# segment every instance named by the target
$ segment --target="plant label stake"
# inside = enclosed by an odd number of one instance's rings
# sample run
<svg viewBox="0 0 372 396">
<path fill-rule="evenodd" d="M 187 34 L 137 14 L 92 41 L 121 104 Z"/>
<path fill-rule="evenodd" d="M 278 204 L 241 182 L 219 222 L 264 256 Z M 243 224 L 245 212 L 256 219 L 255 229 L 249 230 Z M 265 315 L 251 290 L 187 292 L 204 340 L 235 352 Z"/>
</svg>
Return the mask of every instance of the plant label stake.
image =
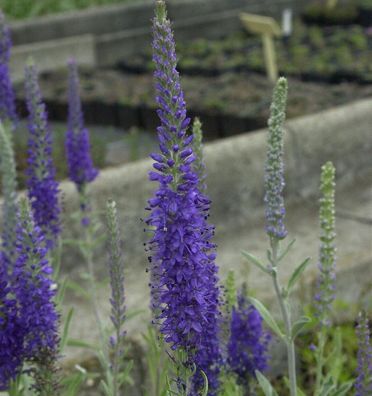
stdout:
<svg viewBox="0 0 372 396">
<path fill-rule="evenodd" d="M 277 66 L 275 50 L 274 46 L 273 37 L 280 37 L 282 34 L 281 28 L 278 24 L 273 18 L 265 16 L 251 14 L 245 13 L 241 13 L 240 18 L 245 28 L 250 32 L 256 34 L 261 35 L 263 43 L 264 55 L 266 70 L 268 78 L 274 83 L 278 80 L 278 70 Z"/>
<path fill-rule="evenodd" d="M 288 37 L 291 36 L 292 32 L 292 20 L 293 14 L 292 9 L 288 8 L 284 10 L 282 16 L 282 33 L 284 37 Z"/>
</svg>

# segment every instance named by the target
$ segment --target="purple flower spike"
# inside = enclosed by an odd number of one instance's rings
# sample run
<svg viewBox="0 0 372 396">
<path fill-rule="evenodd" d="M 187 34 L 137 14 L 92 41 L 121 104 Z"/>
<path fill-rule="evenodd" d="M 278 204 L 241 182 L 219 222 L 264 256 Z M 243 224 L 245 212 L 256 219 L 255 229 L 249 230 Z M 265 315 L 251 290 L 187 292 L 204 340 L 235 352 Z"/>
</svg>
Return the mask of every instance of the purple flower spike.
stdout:
<svg viewBox="0 0 372 396">
<path fill-rule="evenodd" d="M 13 282 L 13 292 L 17 299 L 19 308 L 19 314 L 22 319 L 22 324 L 25 333 L 25 337 L 23 347 L 23 356 L 25 360 L 36 360 L 47 350 L 56 351 L 58 347 L 58 323 L 59 317 L 53 300 L 55 295 L 55 285 L 51 279 L 52 269 L 47 258 L 47 249 L 45 248 L 44 239 L 40 228 L 34 224 L 26 202 L 22 202 L 20 217 L 17 230 L 17 253 L 18 257 L 14 267 L 12 276 Z"/>
<path fill-rule="evenodd" d="M 98 170 L 93 165 L 90 150 L 90 142 L 88 130 L 84 127 L 84 123 L 79 92 L 79 83 L 77 63 L 73 59 L 68 62 L 69 72 L 69 86 L 68 129 L 66 133 L 66 150 L 69 174 L 70 179 L 75 183 L 79 192 L 83 189 L 85 184 L 92 182 L 98 176 Z"/>
<path fill-rule="evenodd" d="M 215 264 L 215 246 L 211 241 L 214 230 L 207 222 L 210 200 L 199 191 L 199 179 L 192 166 L 193 149 L 187 131 L 190 121 L 186 114 L 186 106 L 178 75 L 174 38 L 163 1 L 158 1 L 153 26 L 153 58 L 156 68 L 154 75 L 157 93 L 156 100 L 159 106 L 158 114 L 161 124 L 158 128 L 158 134 L 160 153 L 153 154 L 155 172 L 149 172 L 150 180 L 159 182 L 159 187 L 148 202 L 151 213 L 146 222 L 154 234 L 149 242 L 151 273 L 151 287 L 153 316 L 158 324 L 166 342 L 173 348 L 185 351 L 188 356 L 188 364 L 193 364 L 207 373 L 211 396 L 216 386 L 218 370 L 215 366 L 220 354 L 217 339 L 219 308 L 219 290 L 217 284 L 217 268 Z"/>
<path fill-rule="evenodd" d="M 10 34 L 9 29 L 5 22 L 5 19 L 3 14 L 0 9 L 0 120 L 11 120 L 14 124 L 17 120 L 15 105 L 15 97 L 11 81 L 10 75 L 9 66 L 11 43 Z"/>
<path fill-rule="evenodd" d="M 365 314 L 360 314 L 358 320 L 358 324 L 356 328 L 356 333 L 358 340 L 358 355 L 357 378 L 355 384 L 355 396 L 368 396 L 372 394 L 372 347 L 370 343 L 370 331 L 367 318 Z"/>
<path fill-rule="evenodd" d="M 13 294 L 8 282 L 8 277 L 5 270 L 5 263 L 0 262 L 0 391 L 4 391 L 8 389 L 9 381 L 15 378 L 19 373 L 21 369 L 23 361 L 23 346 L 24 330 L 22 326 L 22 323 L 18 316 L 17 302 L 11 295 Z"/>
<path fill-rule="evenodd" d="M 19 307 L 19 313 L 25 334 L 23 349 L 23 359 L 28 360 L 36 361 L 48 350 L 53 351 L 57 351 L 58 347 L 58 325 L 59 317 L 57 313 L 54 301 L 56 287 L 51 278 L 52 269 L 47 258 L 47 249 L 45 248 L 44 239 L 41 230 L 33 221 L 26 202 L 22 202 L 20 218 L 17 229 L 17 258 L 12 276 L 13 282 L 13 292 L 17 299 Z"/>
<path fill-rule="evenodd" d="M 247 386 L 250 379 L 255 377 L 255 370 L 263 371 L 267 369 L 268 353 L 268 345 L 271 338 L 269 334 L 264 330 L 262 318 L 257 310 L 248 302 L 244 288 L 239 294 L 237 306 L 233 308 L 231 319 L 230 333 L 230 337 L 227 348 L 228 352 L 228 356 L 227 361 L 230 368 L 238 377 L 239 382 L 243 385 Z"/>
<path fill-rule="evenodd" d="M 48 127 L 46 110 L 41 95 L 37 79 L 37 72 L 36 68 L 33 64 L 29 64 L 26 68 L 25 75 L 25 82 L 27 106 L 29 114 L 29 122 L 28 159 L 27 180 L 28 194 L 36 224 L 42 229 L 46 239 L 46 243 L 48 247 L 53 247 L 60 232 L 60 210 L 58 199 L 59 187 L 55 177 L 55 170 L 52 159 L 52 137 Z"/>
</svg>

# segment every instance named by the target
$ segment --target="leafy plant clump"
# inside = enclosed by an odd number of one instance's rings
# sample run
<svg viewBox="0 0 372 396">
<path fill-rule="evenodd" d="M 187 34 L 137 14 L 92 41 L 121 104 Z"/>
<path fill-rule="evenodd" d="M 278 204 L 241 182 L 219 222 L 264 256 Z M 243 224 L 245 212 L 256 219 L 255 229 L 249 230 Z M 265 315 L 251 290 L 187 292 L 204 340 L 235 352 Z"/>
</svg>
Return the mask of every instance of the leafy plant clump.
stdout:
<svg viewBox="0 0 372 396">
<path fill-rule="evenodd" d="M 366 33 L 365 29 L 358 25 L 322 27 L 317 25 L 307 26 L 297 20 L 292 34 L 287 40 L 278 39 L 275 43 L 278 65 L 280 72 L 285 75 L 292 76 L 308 81 L 321 81 L 331 83 L 337 83 L 343 81 L 352 81 L 369 84 L 372 80 L 372 37 Z M 263 56 L 261 38 L 250 36 L 244 32 L 238 32 L 219 40 L 198 39 L 190 43 L 179 45 L 180 60 L 179 65 L 181 71 L 186 74 L 195 75 L 201 74 L 210 76 L 230 72 L 253 71 L 265 73 L 265 66 Z M 145 53 L 121 62 L 126 70 L 134 70 L 150 71 L 154 68 L 149 61 L 150 53 Z"/>
</svg>

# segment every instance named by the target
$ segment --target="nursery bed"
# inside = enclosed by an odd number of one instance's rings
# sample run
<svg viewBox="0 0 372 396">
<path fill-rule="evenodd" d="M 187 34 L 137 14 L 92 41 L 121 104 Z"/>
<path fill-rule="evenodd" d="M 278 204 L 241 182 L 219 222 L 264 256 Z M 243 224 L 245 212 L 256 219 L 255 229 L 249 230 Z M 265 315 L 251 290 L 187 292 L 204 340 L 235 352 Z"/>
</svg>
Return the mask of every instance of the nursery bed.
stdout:
<svg viewBox="0 0 372 396">
<path fill-rule="evenodd" d="M 207 141 L 261 128 L 266 125 L 273 85 L 261 74 L 244 72 L 236 73 L 227 72 L 217 76 L 183 76 L 182 81 L 190 116 L 200 116 L 204 126 Z M 134 126 L 153 132 L 158 124 L 155 107 L 153 83 L 151 74 L 132 74 L 113 69 L 98 69 L 82 68 L 81 73 L 82 96 L 86 120 L 88 124 L 109 125 L 127 129 Z M 288 118 L 312 113 L 372 95 L 372 85 L 361 85 L 354 82 L 345 82 L 335 85 L 323 83 L 305 82 L 290 77 L 289 82 Z M 67 73 L 63 70 L 41 75 L 41 87 L 47 103 L 49 116 L 52 120 L 65 121 L 67 107 L 66 100 Z M 17 94 L 20 110 L 24 112 L 24 93 L 23 86 L 17 85 Z"/>
</svg>

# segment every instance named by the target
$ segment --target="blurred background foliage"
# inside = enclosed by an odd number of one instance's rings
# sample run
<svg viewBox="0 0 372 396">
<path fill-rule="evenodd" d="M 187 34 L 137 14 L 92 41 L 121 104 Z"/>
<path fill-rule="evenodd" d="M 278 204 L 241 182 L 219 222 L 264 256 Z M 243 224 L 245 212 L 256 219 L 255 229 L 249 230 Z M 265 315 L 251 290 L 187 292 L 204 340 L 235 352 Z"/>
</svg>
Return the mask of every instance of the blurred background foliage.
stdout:
<svg viewBox="0 0 372 396">
<path fill-rule="evenodd" d="M 0 0 L 0 7 L 9 19 L 19 19 L 36 17 L 52 13 L 77 10 L 87 8 L 93 6 L 98 6 L 119 3 L 129 3 L 137 0 Z"/>
</svg>

